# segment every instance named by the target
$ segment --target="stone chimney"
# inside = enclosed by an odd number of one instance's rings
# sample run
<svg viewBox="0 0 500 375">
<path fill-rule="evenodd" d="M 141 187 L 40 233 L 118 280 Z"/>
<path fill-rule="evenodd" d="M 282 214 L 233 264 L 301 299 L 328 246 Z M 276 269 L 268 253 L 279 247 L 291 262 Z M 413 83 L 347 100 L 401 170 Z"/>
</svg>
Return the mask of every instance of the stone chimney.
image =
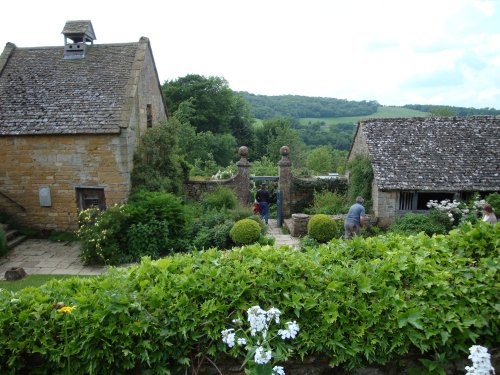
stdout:
<svg viewBox="0 0 500 375">
<path fill-rule="evenodd" d="M 86 50 L 88 43 L 92 44 L 96 37 L 90 20 L 79 20 L 75 21 L 67 21 L 62 32 L 64 36 L 64 59 L 84 59 Z M 68 41 L 69 38 L 72 41 Z"/>
</svg>

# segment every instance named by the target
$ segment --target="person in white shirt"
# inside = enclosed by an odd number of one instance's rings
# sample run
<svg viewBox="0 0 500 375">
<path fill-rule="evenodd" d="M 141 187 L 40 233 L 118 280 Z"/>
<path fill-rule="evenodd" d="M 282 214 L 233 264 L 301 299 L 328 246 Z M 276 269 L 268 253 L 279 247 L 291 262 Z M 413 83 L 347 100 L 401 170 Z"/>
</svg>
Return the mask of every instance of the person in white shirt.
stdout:
<svg viewBox="0 0 500 375">
<path fill-rule="evenodd" d="M 497 219 L 495 213 L 494 215 L 492 207 L 490 204 L 486 204 L 483 208 L 483 221 L 491 224 L 495 224 L 497 223 Z"/>
</svg>

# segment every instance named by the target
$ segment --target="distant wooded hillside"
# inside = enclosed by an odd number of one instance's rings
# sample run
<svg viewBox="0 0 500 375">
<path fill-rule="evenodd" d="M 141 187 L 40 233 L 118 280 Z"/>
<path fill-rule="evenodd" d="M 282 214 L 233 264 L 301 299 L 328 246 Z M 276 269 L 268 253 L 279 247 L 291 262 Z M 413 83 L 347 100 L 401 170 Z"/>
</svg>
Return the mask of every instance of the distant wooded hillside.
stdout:
<svg viewBox="0 0 500 375">
<path fill-rule="evenodd" d="M 487 115 L 500 115 L 500 110 L 492 108 L 481 108 L 481 109 L 461 107 L 431 105 L 410 104 L 402 107 L 405 108 L 426 112 L 434 113 L 439 115 L 464 116 Z"/>
<path fill-rule="evenodd" d="M 251 105 L 253 116 L 258 119 L 266 119 L 280 117 L 316 119 L 323 118 L 372 117 L 369 115 L 374 115 L 381 106 L 377 101 L 353 101 L 342 99 L 319 97 L 312 97 L 293 95 L 270 96 L 253 94 L 243 91 L 237 93 L 243 96 Z M 481 108 L 481 109 L 461 107 L 434 105 L 409 104 L 399 107 L 389 107 L 393 109 L 400 108 L 403 113 L 406 110 L 413 110 L 439 116 L 461 116 L 484 115 L 500 115 L 500 110 L 492 108 Z M 412 117 L 405 114 L 400 117 Z M 340 122 L 352 122 L 350 120 Z"/>
<path fill-rule="evenodd" d="M 240 94 L 250 103 L 254 117 L 260 119 L 266 119 L 278 117 L 307 118 L 341 117 L 362 116 L 366 116 L 375 113 L 380 104 L 376 101 L 351 101 L 343 99 L 328 98 L 322 97 L 312 97 L 292 95 L 273 96 L 257 95 L 246 92 L 236 92 Z"/>
</svg>

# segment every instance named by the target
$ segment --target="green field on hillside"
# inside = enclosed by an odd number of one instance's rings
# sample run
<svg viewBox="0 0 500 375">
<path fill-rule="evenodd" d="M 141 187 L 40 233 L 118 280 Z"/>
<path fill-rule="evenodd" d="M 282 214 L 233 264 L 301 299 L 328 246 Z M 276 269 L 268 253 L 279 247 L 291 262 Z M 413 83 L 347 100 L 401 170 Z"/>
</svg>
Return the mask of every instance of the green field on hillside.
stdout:
<svg viewBox="0 0 500 375">
<path fill-rule="evenodd" d="M 324 121 L 326 125 L 330 124 L 349 123 L 356 123 L 363 119 L 374 118 L 393 118 L 404 117 L 402 118 L 411 117 L 425 117 L 429 116 L 429 113 L 400 107 L 387 107 L 379 107 L 377 111 L 373 114 L 366 116 L 341 117 L 335 118 L 302 118 L 299 120 L 301 124 L 306 125 L 310 122 Z"/>
</svg>

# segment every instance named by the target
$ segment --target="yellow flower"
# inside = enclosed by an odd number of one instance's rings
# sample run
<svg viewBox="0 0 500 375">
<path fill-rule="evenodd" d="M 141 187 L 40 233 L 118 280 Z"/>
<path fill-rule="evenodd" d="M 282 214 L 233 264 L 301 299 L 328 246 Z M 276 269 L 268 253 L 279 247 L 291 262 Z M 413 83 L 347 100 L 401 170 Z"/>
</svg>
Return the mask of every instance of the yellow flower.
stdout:
<svg viewBox="0 0 500 375">
<path fill-rule="evenodd" d="M 70 313 L 70 315 L 75 308 L 76 310 L 76 306 L 64 306 L 62 307 L 61 308 L 57 310 L 62 313 Z"/>
</svg>

